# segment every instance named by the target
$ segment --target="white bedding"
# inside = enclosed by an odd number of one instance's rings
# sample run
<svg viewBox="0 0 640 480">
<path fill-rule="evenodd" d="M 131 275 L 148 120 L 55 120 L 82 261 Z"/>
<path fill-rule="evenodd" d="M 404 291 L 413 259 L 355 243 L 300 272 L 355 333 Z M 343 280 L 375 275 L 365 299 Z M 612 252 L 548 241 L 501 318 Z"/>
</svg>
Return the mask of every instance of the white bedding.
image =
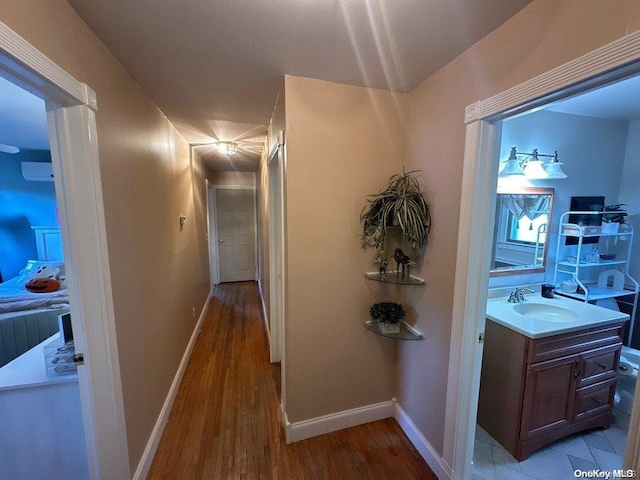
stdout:
<svg viewBox="0 0 640 480">
<path fill-rule="evenodd" d="M 55 292 L 45 293 L 33 293 L 26 290 L 23 286 L 29 278 L 24 275 L 19 276 L 0 284 L 0 313 L 12 312 L 43 308 L 58 308 L 63 305 L 68 305 L 68 295 L 66 287 Z"/>
</svg>

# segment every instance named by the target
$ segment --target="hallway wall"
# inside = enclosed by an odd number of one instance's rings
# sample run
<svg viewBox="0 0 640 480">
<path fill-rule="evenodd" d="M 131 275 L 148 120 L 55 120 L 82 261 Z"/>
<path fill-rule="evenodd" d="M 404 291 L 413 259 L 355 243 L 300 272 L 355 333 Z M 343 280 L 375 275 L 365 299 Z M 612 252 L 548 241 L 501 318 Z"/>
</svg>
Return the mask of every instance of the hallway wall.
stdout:
<svg viewBox="0 0 640 480">
<path fill-rule="evenodd" d="M 380 283 L 365 280 L 364 273 L 374 268 L 372 250 L 363 250 L 359 239 L 360 229 L 359 216 L 368 195 L 379 191 L 391 175 L 401 171 L 405 144 L 406 95 L 285 75 L 286 121 L 286 259 L 286 300 L 285 381 L 288 419 L 291 423 L 390 400 L 394 395 L 396 363 L 396 342 L 368 332 L 362 325 L 369 317 L 370 305 L 390 294 Z"/>
<path fill-rule="evenodd" d="M 102 184 L 114 303 L 118 351 L 121 369 L 128 444 L 132 473 L 137 467 L 196 323 L 192 308 L 199 314 L 207 298 L 209 287 L 206 227 L 205 178 L 211 174 L 197 155 L 191 160 L 187 143 L 105 47 L 64 0 L 0 0 L 1 20 L 78 80 L 85 83 L 97 93 L 98 110 L 96 116 Z M 178 219 L 185 214 L 188 221 L 181 231 Z"/>
</svg>

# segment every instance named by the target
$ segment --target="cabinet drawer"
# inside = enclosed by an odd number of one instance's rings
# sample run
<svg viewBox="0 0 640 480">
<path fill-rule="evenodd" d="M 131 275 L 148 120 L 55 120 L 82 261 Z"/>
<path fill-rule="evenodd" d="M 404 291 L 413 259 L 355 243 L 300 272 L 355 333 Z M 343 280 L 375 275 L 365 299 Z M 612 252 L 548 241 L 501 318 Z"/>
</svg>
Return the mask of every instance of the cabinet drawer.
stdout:
<svg viewBox="0 0 640 480">
<path fill-rule="evenodd" d="M 620 322 L 599 327 L 595 327 L 575 332 L 536 339 L 530 339 L 527 359 L 527 363 L 535 363 L 578 353 L 607 346 L 617 345 L 621 345 L 622 326 L 624 322 Z"/>
<path fill-rule="evenodd" d="M 615 390 L 615 379 L 611 379 L 606 381 L 591 385 L 577 390 L 574 402 L 574 421 L 579 421 L 585 418 L 603 413 L 612 409 Z"/>
<path fill-rule="evenodd" d="M 616 369 L 619 357 L 619 353 L 621 348 L 621 344 L 609 346 L 596 349 L 583 353 L 580 357 L 580 365 L 579 388 L 595 383 L 614 378 L 616 377 Z"/>
</svg>

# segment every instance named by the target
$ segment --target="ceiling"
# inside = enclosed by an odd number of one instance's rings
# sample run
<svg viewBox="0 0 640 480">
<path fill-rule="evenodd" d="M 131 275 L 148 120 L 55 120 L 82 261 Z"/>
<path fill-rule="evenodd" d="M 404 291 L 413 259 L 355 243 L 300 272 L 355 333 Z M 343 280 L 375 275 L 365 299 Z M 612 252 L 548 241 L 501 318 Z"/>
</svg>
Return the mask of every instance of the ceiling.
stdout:
<svg viewBox="0 0 640 480">
<path fill-rule="evenodd" d="M 188 2 L 172 0 L 68 0 L 72 6 L 188 141 L 194 143 L 234 140 L 239 143 L 240 153 L 228 158 L 221 157 L 214 149 L 202 147 L 205 160 L 216 169 L 256 169 L 261 147 L 284 74 L 327 80 L 340 83 L 404 92 L 411 91 L 428 77 L 527 5 L 531 0 L 307 0 L 213 0 Z"/>
<path fill-rule="evenodd" d="M 49 150 L 49 144 L 45 105 L 44 101 L 1 77 L 0 78 L 0 144 L 16 146 L 22 149 L 28 149 Z"/>
<path fill-rule="evenodd" d="M 252 171 L 256 169 L 267 128 L 284 73 L 391 90 L 410 91 L 472 41 L 469 33 L 454 32 L 473 22 L 475 26 L 469 30 L 481 35 L 480 19 L 489 31 L 528 2 L 523 0 L 493 23 L 487 23 L 486 16 L 467 18 L 458 14 L 470 5 L 486 4 L 486 11 L 495 11 L 500 1 L 437 1 L 425 8 L 424 1 L 385 2 L 381 0 L 299 0 L 263 1 L 254 5 L 239 1 L 192 5 L 190 13 L 174 8 L 168 0 L 152 0 L 100 2 L 92 0 L 69 0 L 87 20 L 96 16 L 100 21 L 91 20 L 92 26 L 188 141 L 195 145 L 222 140 L 233 140 L 239 143 L 239 153 L 229 156 L 221 154 L 210 144 L 196 147 L 214 169 Z M 49 149 L 45 102 L 0 77 L 0 143 L 27 149 Z M 551 104 L 546 110 L 624 121 L 640 120 L 640 80 L 638 76 Z M 284 20 L 266 10 L 265 4 L 276 10 L 287 9 Z M 436 19 L 452 19 L 445 34 Z M 191 34 L 183 38 L 176 33 L 185 27 Z M 417 48 L 433 42 L 442 48 Z M 172 70 L 192 72 L 183 76 L 171 74 Z M 192 28 L 185 22 L 202 17 Z M 173 38 L 169 43 L 159 37 Z M 234 29 L 222 25 L 231 22 Z M 152 67 L 155 61 L 164 67 Z M 407 27 L 399 32 L 397 25 Z M 377 42 L 376 50 L 369 42 Z M 393 53 L 386 49 L 394 46 Z"/>
<path fill-rule="evenodd" d="M 616 120 L 633 121 L 640 118 L 640 75 L 613 84 L 598 88 L 589 92 L 562 101 L 556 102 L 545 108 L 547 110 L 558 112 Z"/>
</svg>

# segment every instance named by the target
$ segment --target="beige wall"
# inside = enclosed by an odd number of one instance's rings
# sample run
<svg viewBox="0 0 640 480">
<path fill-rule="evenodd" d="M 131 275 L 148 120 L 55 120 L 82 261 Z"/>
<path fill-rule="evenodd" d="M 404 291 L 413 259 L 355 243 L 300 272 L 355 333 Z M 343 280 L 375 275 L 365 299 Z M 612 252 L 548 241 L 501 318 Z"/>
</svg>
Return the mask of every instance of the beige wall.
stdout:
<svg viewBox="0 0 640 480">
<path fill-rule="evenodd" d="M 433 216 L 433 228 L 425 261 L 420 273 L 426 280 L 425 294 L 417 301 L 418 325 L 427 339 L 422 342 L 405 342 L 400 344 L 396 398 L 426 438 L 438 452 L 443 452 L 444 422 L 447 375 L 452 309 L 459 207 L 461 201 L 468 201 L 461 189 L 463 151 L 465 138 L 464 111 L 466 105 L 498 93 L 640 28 L 640 3 L 635 1 L 602 2 L 597 0 L 544 0 L 536 1 L 446 66 L 409 94 L 408 127 L 407 169 L 424 169 Z M 451 445 L 443 455 L 451 460 Z"/>
<path fill-rule="evenodd" d="M 0 0 L 0 19 L 78 80 L 86 83 L 96 91 L 99 108 L 96 117 L 114 300 L 117 337 L 122 377 L 127 433 L 132 471 L 137 467 L 196 322 L 192 315 L 193 306 L 200 313 L 208 293 L 208 266 L 206 236 L 205 177 L 208 173 L 199 158 L 189 159 L 189 146 L 104 46 L 63 0 Z M 187 215 L 187 222 L 183 230 L 179 228 L 179 215 Z"/>
<path fill-rule="evenodd" d="M 389 177 L 401 169 L 404 149 L 406 104 L 403 95 L 315 80 L 285 76 L 286 125 L 286 290 L 286 395 L 288 419 L 292 423 L 319 416 L 389 400 L 393 397 L 396 359 L 396 341 L 383 338 L 365 330 L 362 324 L 367 319 L 370 305 L 386 293 L 378 291 L 383 284 L 365 280 L 363 274 L 372 268 L 373 252 L 361 250 L 359 238 L 359 215 L 368 194 L 376 193 Z"/>
<path fill-rule="evenodd" d="M 216 186 L 235 186 L 256 187 L 256 172 L 232 171 L 213 171 L 211 175 L 211 181 Z"/>
</svg>

